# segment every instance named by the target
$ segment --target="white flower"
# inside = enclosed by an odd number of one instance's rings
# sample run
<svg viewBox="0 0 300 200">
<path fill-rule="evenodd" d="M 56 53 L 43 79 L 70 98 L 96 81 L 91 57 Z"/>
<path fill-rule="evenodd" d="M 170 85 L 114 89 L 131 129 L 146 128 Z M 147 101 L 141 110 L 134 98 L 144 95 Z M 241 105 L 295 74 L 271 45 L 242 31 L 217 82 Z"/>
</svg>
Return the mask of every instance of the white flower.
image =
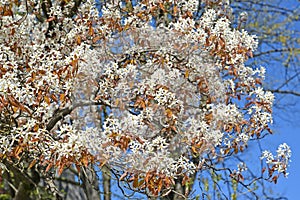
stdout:
<svg viewBox="0 0 300 200">
<path fill-rule="evenodd" d="M 242 172 L 248 170 L 247 166 L 245 162 L 240 162 L 238 165 L 238 172 Z"/>
<path fill-rule="evenodd" d="M 273 155 L 270 151 L 266 150 L 262 152 L 262 155 L 260 159 L 263 160 L 261 159 L 266 159 L 266 163 L 268 164 L 272 163 L 274 159 Z"/>
<path fill-rule="evenodd" d="M 285 173 L 285 175 L 287 175 L 286 171 L 289 164 L 290 161 L 291 163 L 290 157 L 291 159 L 291 150 L 289 146 L 285 143 L 281 144 L 280 144 L 277 150 L 277 155 L 275 156 L 269 151 L 266 150 L 262 152 L 261 160 L 262 159 L 266 159 L 266 163 L 270 165 L 273 165 L 278 172 L 281 173 Z"/>
</svg>

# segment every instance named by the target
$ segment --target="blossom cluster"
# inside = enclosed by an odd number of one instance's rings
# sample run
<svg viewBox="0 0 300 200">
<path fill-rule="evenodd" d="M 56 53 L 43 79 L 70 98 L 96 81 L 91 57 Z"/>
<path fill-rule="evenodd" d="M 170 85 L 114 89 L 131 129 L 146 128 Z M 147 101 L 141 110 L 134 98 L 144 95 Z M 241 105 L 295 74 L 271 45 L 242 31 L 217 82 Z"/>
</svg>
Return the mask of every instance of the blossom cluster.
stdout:
<svg viewBox="0 0 300 200">
<path fill-rule="evenodd" d="M 279 173 L 284 173 L 285 176 L 287 176 L 286 170 L 289 165 L 289 162 L 291 162 L 291 150 L 289 146 L 285 143 L 281 144 L 280 144 L 276 152 L 277 152 L 277 155 L 274 156 L 270 151 L 266 150 L 262 152 L 261 160 L 262 159 L 266 159 L 266 163 L 268 164 L 269 169 L 271 168 Z"/>
</svg>

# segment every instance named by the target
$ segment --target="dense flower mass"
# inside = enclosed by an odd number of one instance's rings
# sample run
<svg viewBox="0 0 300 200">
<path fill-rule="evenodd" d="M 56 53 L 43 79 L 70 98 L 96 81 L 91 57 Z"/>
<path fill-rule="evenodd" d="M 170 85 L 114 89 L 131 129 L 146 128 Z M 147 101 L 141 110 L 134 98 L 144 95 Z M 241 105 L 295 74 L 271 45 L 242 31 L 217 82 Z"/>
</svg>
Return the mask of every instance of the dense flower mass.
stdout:
<svg viewBox="0 0 300 200">
<path fill-rule="evenodd" d="M 105 164 L 114 170 L 125 172 L 133 181 L 134 187 L 149 191 L 157 196 L 163 188 L 170 188 L 179 177 L 187 177 L 199 170 L 205 170 L 204 163 L 209 159 L 219 160 L 243 151 L 251 138 L 260 138 L 263 131 L 270 131 L 269 126 L 272 122 L 272 105 L 274 98 L 272 93 L 263 91 L 260 85 L 265 73 L 265 68 L 254 69 L 244 64 L 258 45 L 256 38 L 245 31 L 233 28 L 227 13 L 231 12 L 227 1 L 205 1 L 206 5 L 201 16 L 194 16 L 198 8 L 198 1 L 174 1 L 148 0 L 136 1 L 134 5 L 125 1 L 107 1 L 99 11 L 94 1 L 88 0 L 79 6 L 73 1 L 51 1 L 50 9 L 45 8 L 44 1 L 11 2 L 2 0 L 0 4 L 0 88 L 0 120 L 1 130 L 0 147 L 0 159 L 15 158 L 22 160 L 25 154 L 28 159 L 46 167 L 46 172 L 55 166 L 60 172 L 71 165 Z M 270 152 L 264 152 L 263 157 L 281 173 L 285 172 L 290 155 L 290 149 L 285 144 L 279 148 L 276 164 Z M 247 170 L 244 164 L 239 166 L 239 171 Z M 137 180 L 144 180 L 139 184 L 135 184 Z"/>
</svg>

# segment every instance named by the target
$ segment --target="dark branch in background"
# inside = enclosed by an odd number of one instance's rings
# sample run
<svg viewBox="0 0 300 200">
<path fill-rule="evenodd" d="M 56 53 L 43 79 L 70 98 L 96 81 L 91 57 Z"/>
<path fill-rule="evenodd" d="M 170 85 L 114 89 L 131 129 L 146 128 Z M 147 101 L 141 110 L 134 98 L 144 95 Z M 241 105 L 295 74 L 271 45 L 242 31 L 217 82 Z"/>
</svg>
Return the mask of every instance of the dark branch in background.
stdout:
<svg viewBox="0 0 300 200">
<path fill-rule="evenodd" d="M 50 17 L 49 15 L 50 11 L 51 7 L 52 9 L 52 4 L 51 0 L 42 0 L 41 2 L 41 6 L 43 13 L 43 15 L 47 18 L 45 19 L 49 19 Z M 54 29 L 56 21 L 55 23 L 55 20 L 50 21 L 48 22 L 49 24 L 49 26 L 47 30 L 46 35 L 47 37 L 51 37 L 50 32 L 51 31 Z"/>
<path fill-rule="evenodd" d="M 274 93 L 283 94 L 289 94 L 297 96 L 300 96 L 300 92 L 298 92 L 290 90 L 286 90 L 274 89 L 268 89 L 266 90 Z"/>
<path fill-rule="evenodd" d="M 55 126 L 57 122 L 64 118 L 64 117 L 68 115 L 75 109 L 79 107 L 91 106 L 94 105 L 101 105 L 110 106 L 109 104 L 104 102 L 105 101 L 80 101 L 82 102 L 75 103 L 75 104 L 63 109 L 56 111 L 51 119 L 47 125 L 46 128 L 47 131 L 51 131 L 54 126 Z"/>
<path fill-rule="evenodd" d="M 66 183 L 76 186 L 81 186 L 79 182 L 65 178 L 66 177 L 55 177 L 55 180 Z"/>
<path fill-rule="evenodd" d="M 257 5 L 261 7 L 262 8 L 266 9 L 261 11 L 261 12 L 265 12 L 269 11 L 268 12 L 272 11 L 274 12 L 278 12 L 284 15 L 288 15 L 289 13 L 293 13 L 294 10 L 288 9 L 283 7 L 272 5 L 274 4 L 261 3 L 261 1 L 260 0 L 258 1 L 254 1 L 253 3 L 253 0 L 246 1 L 244 0 L 235 0 L 235 2 L 244 3 L 246 5 L 248 4 L 253 5 Z M 240 8 L 240 9 L 245 10 L 245 8 L 241 7 Z M 249 11 L 252 11 L 250 8 Z M 258 9 L 255 10 L 258 11 Z M 269 9 L 270 10 L 266 10 L 267 9 Z"/>
<path fill-rule="evenodd" d="M 126 194 L 125 190 L 122 187 L 120 183 L 121 183 L 120 178 L 121 175 L 118 174 L 118 172 L 116 172 L 113 170 L 108 166 L 105 166 L 109 169 L 110 169 L 111 174 L 115 176 L 117 183 L 118 188 L 120 189 L 123 196 L 124 197 L 128 198 L 128 200 L 131 196 L 132 198 L 136 192 L 140 192 L 136 190 L 135 189 L 130 187 L 129 183 L 125 181 L 126 182 L 123 182 L 128 184 L 128 187 L 124 186 L 126 188 L 132 191 L 132 193 L 130 194 Z M 146 194 L 149 198 L 151 197 Z"/>
<path fill-rule="evenodd" d="M 75 0 L 74 6 L 72 7 L 70 13 L 66 16 L 69 17 L 73 17 L 77 12 L 79 7 L 82 2 L 82 0 Z"/>
<path fill-rule="evenodd" d="M 82 181 L 82 187 L 85 193 L 88 200 L 92 199 L 95 200 L 100 200 L 100 191 L 98 185 L 99 185 L 98 183 L 99 181 L 94 168 L 90 166 L 88 167 L 83 167 L 85 166 L 81 167 L 81 172 L 80 176 L 79 176 Z"/>
<path fill-rule="evenodd" d="M 24 166 L 12 163 L 13 162 L 6 160 L 8 159 L 6 159 L 2 160 L 2 162 L 6 167 L 8 169 L 7 174 L 12 174 L 10 173 L 14 174 L 7 179 L 9 186 L 13 189 L 10 193 L 11 197 L 15 200 L 22 200 L 26 199 L 30 200 L 30 194 L 40 189 L 44 190 L 45 188 L 40 186 L 39 183 L 42 177 L 41 176 L 36 170 L 37 169 L 32 168 L 27 170 L 25 170 Z M 52 187 L 52 193 L 55 197 L 58 200 L 62 200 L 61 194 L 57 191 L 55 187 Z M 46 182 L 46 190 L 48 190 L 51 186 L 46 179 L 45 184 Z M 37 199 L 41 199 L 40 193 L 36 195 L 40 198 Z"/>
<path fill-rule="evenodd" d="M 300 48 L 285 48 L 281 49 L 274 49 L 262 52 L 255 53 L 253 56 L 256 57 L 263 55 L 274 53 L 290 52 L 293 52 L 300 51 Z"/>
<path fill-rule="evenodd" d="M 298 72 L 292 76 L 288 79 L 281 85 L 276 89 L 279 90 L 289 83 L 291 81 L 296 78 L 300 75 L 300 72 Z"/>
<path fill-rule="evenodd" d="M 215 173 L 218 171 L 229 172 L 230 175 L 233 174 L 232 170 L 229 168 L 218 168 L 214 167 L 211 163 L 205 162 L 204 165 L 205 166 L 209 169 L 213 170 L 214 174 Z M 237 183 L 244 187 L 249 192 L 256 198 L 254 199 L 259 199 L 258 194 L 257 194 L 251 189 L 249 184 L 246 184 L 239 180 L 233 177 L 231 178 L 236 181 L 237 181 Z"/>
<path fill-rule="evenodd" d="M 108 165 L 104 165 L 101 169 L 102 173 L 103 183 L 104 199 L 105 200 L 110 200 L 111 198 L 111 192 L 112 194 L 111 187 L 111 176 L 110 169 L 106 166 Z"/>
</svg>

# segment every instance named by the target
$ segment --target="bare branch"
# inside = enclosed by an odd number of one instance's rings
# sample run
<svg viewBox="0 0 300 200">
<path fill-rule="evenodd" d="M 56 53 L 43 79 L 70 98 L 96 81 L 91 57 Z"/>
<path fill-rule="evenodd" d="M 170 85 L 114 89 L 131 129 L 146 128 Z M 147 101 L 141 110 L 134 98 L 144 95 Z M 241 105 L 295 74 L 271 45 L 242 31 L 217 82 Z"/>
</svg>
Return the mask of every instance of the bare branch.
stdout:
<svg viewBox="0 0 300 200">
<path fill-rule="evenodd" d="M 73 110 L 79 107 L 82 107 L 96 105 L 103 105 L 110 106 L 110 104 L 106 103 L 103 101 L 81 101 L 77 103 L 61 110 L 58 110 L 51 119 L 49 123 L 47 124 L 46 129 L 46 130 L 51 131 L 54 126 L 55 126 L 58 121 L 62 119 L 66 116 L 70 114 Z"/>
<path fill-rule="evenodd" d="M 288 94 L 298 96 L 300 96 L 300 92 L 293 91 L 291 90 L 287 90 L 273 89 L 268 89 L 266 90 L 274 93 L 283 94 Z"/>
<path fill-rule="evenodd" d="M 296 52 L 300 51 L 300 48 L 285 48 L 281 49 L 274 49 L 266 51 L 256 53 L 252 56 L 256 57 L 269 54 L 275 53 L 290 52 Z"/>
</svg>

